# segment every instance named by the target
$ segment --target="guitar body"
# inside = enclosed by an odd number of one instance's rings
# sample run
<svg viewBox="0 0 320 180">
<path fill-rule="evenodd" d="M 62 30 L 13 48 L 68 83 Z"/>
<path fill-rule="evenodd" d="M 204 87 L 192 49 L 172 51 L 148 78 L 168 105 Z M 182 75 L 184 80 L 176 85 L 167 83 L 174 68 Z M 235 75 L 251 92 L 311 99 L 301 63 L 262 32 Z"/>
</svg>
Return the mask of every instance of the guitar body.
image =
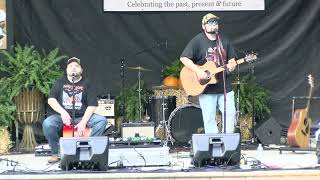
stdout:
<svg viewBox="0 0 320 180">
<path fill-rule="evenodd" d="M 309 74 L 308 79 L 310 85 L 310 89 L 308 97 L 307 105 L 305 109 L 299 109 L 295 110 L 292 118 L 293 118 L 289 127 L 287 136 L 288 140 L 288 144 L 294 147 L 300 147 L 302 148 L 309 147 L 311 119 L 309 117 L 309 111 L 311 98 L 313 93 L 314 87 L 313 77 Z"/>
<path fill-rule="evenodd" d="M 72 137 L 72 127 L 71 125 L 69 126 L 63 126 L 63 137 Z M 82 136 L 81 137 L 89 137 L 91 133 L 91 129 L 87 127 L 85 129 L 84 135 Z M 77 129 L 75 126 L 74 131 L 74 137 L 80 137 L 78 134 Z"/>
<path fill-rule="evenodd" d="M 209 71 L 212 75 L 211 79 L 205 84 L 200 84 L 199 80 L 195 72 L 185 66 L 182 69 L 180 73 L 180 79 L 183 87 L 187 94 L 192 96 L 196 96 L 202 93 L 205 89 L 208 84 L 216 84 L 217 82 L 216 78 L 215 77 L 216 72 L 215 71 L 217 68 L 216 64 L 214 62 L 210 61 L 209 61 L 204 64 L 205 65 L 199 66 L 201 69 Z"/>
<path fill-rule="evenodd" d="M 199 66 L 199 68 L 203 69 L 207 74 L 208 75 L 208 79 L 198 79 L 196 73 L 192 71 L 192 70 L 185 66 L 182 69 L 180 73 L 180 78 L 183 88 L 188 95 L 195 96 L 202 94 L 202 93 L 209 84 L 215 84 L 218 82 L 215 76 L 216 74 L 225 70 L 225 68 L 221 67 L 217 67 L 216 63 L 212 61 L 208 61 L 203 65 Z M 254 53 L 250 55 L 246 55 L 246 57 L 238 60 L 236 60 L 236 64 L 241 64 L 244 62 L 250 62 L 257 59 L 257 57 Z M 229 67 L 229 64 L 226 64 L 227 67 Z"/>
<path fill-rule="evenodd" d="M 294 116 L 289 127 L 288 132 L 287 139 L 288 137 L 288 144 L 294 147 L 300 147 L 302 148 L 309 147 L 310 135 L 310 131 L 311 119 L 307 117 L 307 110 L 305 109 L 298 109 L 294 111 Z"/>
</svg>

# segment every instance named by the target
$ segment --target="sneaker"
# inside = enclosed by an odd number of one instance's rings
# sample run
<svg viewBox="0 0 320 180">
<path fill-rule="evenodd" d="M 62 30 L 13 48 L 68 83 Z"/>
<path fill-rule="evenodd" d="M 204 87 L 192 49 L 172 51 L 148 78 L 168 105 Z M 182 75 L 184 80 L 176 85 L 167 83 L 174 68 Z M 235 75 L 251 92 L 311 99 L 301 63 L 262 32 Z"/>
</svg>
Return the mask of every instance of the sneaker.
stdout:
<svg viewBox="0 0 320 180">
<path fill-rule="evenodd" d="M 49 158 L 48 163 L 55 163 L 59 161 L 60 161 L 60 157 L 56 155 L 52 155 L 50 159 Z"/>
</svg>

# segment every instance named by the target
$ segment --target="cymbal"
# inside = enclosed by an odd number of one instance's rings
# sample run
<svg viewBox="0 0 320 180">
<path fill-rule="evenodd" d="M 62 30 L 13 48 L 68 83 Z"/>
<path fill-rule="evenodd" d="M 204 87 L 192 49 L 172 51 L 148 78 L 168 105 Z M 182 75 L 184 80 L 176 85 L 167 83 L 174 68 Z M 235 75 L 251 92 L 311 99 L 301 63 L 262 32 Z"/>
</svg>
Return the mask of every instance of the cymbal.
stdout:
<svg viewBox="0 0 320 180">
<path fill-rule="evenodd" d="M 152 71 L 152 70 L 144 68 L 140 66 L 136 66 L 138 67 L 128 67 L 128 69 L 136 70 L 143 71 Z"/>
<path fill-rule="evenodd" d="M 178 87 L 168 86 L 161 85 L 159 86 L 152 86 L 152 90 L 160 90 L 173 89 L 178 89 Z"/>
</svg>

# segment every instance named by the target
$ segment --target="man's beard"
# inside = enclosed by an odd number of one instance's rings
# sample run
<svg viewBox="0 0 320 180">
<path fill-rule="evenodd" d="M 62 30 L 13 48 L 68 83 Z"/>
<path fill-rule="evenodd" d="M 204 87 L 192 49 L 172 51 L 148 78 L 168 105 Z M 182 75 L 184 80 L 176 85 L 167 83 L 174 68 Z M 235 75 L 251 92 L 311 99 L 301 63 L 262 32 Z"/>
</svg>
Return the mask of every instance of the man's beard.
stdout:
<svg viewBox="0 0 320 180">
<path fill-rule="evenodd" d="M 206 30 L 207 33 L 210 34 L 216 34 L 218 31 L 218 29 L 214 29 L 211 31 Z"/>
</svg>

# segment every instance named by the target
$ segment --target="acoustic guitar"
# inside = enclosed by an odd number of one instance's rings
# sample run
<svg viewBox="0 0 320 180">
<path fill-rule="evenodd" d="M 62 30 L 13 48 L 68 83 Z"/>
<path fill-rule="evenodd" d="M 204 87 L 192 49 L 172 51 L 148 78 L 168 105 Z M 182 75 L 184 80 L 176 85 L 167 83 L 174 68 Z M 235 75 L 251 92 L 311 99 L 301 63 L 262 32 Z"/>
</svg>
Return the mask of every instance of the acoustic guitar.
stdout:
<svg viewBox="0 0 320 180">
<path fill-rule="evenodd" d="M 63 126 L 63 137 L 72 137 L 72 128 L 71 124 L 70 126 L 65 126 L 67 125 Z M 81 137 L 88 137 L 90 136 L 91 130 L 90 128 L 86 127 L 84 133 L 84 135 L 82 136 Z M 80 136 L 79 135 L 77 131 L 77 129 L 75 126 L 74 131 L 74 137 L 80 137 Z"/>
<path fill-rule="evenodd" d="M 310 132 L 311 120 L 309 117 L 309 111 L 311 98 L 313 93 L 314 87 L 313 77 L 310 74 L 308 77 L 308 81 L 310 85 L 310 89 L 308 97 L 307 105 L 305 109 L 297 109 L 294 111 L 291 123 L 289 127 L 287 136 L 289 145 L 294 147 L 298 147 L 302 148 L 309 147 L 310 136 Z"/>
<path fill-rule="evenodd" d="M 223 67 L 217 67 L 216 63 L 215 63 L 211 61 L 207 61 L 204 65 L 198 66 L 202 69 L 207 73 L 207 78 L 205 79 L 199 79 L 196 74 L 196 73 L 192 71 L 192 70 L 185 66 L 182 69 L 180 73 L 180 79 L 183 87 L 187 94 L 192 96 L 196 96 L 202 93 L 209 84 L 216 84 L 218 81 L 215 76 L 216 74 L 225 70 L 225 68 Z M 256 54 L 250 54 L 243 58 L 235 61 L 238 65 L 243 63 L 246 62 L 250 62 L 256 60 L 257 58 Z M 228 68 L 229 64 L 227 64 Z"/>
</svg>

